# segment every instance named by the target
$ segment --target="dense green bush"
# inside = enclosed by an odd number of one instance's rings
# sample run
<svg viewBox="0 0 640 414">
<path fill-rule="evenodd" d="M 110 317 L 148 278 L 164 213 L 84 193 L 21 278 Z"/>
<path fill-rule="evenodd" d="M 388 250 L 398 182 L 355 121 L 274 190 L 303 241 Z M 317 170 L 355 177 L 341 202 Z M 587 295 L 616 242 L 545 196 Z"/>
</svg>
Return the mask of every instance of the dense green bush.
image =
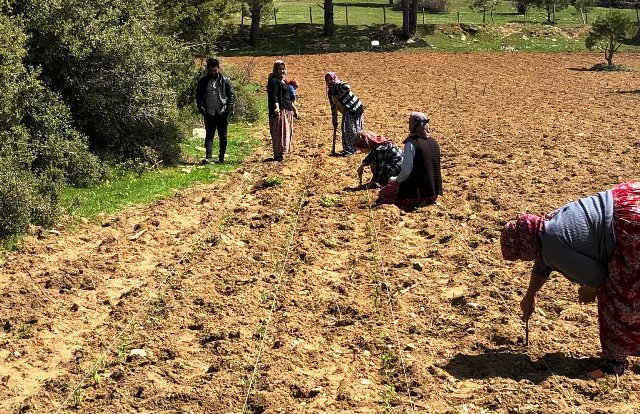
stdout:
<svg viewBox="0 0 640 414">
<path fill-rule="evenodd" d="M 53 176 L 60 178 L 62 183 L 78 187 L 86 187 L 99 181 L 105 173 L 97 157 L 88 151 L 88 145 L 86 137 L 72 127 L 73 122 L 68 109 L 53 92 L 49 91 L 34 76 L 28 76 L 22 86 L 20 96 L 24 105 L 21 123 L 28 131 L 30 143 L 29 147 L 33 157 L 30 168 L 37 175 L 48 174 L 47 171 L 55 170 L 61 173 Z"/>
<path fill-rule="evenodd" d="M 259 119 L 261 112 L 260 102 L 263 98 L 263 94 L 260 90 L 260 86 L 252 82 L 253 73 L 255 69 L 256 61 L 251 61 L 240 67 L 236 66 L 225 66 L 223 71 L 226 76 L 229 76 L 235 89 L 237 98 L 236 103 L 235 110 L 230 120 L 233 122 L 243 121 L 248 122 L 254 122 Z"/>
<path fill-rule="evenodd" d="M 180 141 L 191 132 L 184 116 L 186 106 L 191 106 L 199 73 L 193 59 L 193 53 L 214 44 L 219 35 L 228 31 L 230 14 L 237 3 L 224 0 L 49 0 L 2 0 L 0 4 L 0 169 L 0 238 L 25 231 L 29 224 L 52 225 L 59 215 L 58 200 L 62 188 L 67 185 L 90 186 L 106 176 L 105 162 L 134 169 L 154 167 L 161 163 L 172 164 L 180 160 Z M 249 85 L 239 86 L 239 113 L 243 119 L 255 120 L 260 109 Z"/>
<path fill-rule="evenodd" d="M 30 208 L 31 216 L 31 222 L 37 225 L 50 227 L 56 223 L 60 215 L 60 208 L 59 204 L 60 194 L 64 185 L 63 171 L 55 168 L 49 168 L 38 175 L 32 187 L 34 190 Z"/>
<path fill-rule="evenodd" d="M 160 33 L 154 10 L 154 0 L 113 0 L 87 3 L 83 0 L 60 0 L 44 3 L 38 0 L 25 0 L 21 15 L 29 35 L 28 62 L 42 69 L 41 77 L 47 86 L 61 94 L 68 105 L 80 130 L 89 137 L 90 147 L 94 152 L 114 154 L 124 159 L 144 158 L 145 146 L 154 149 L 165 163 L 172 163 L 179 159 L 179 140 L 186 134 L 179 126 L 177 109 L 178 99 L 193 67 L 190 52 L 171 37 Z"/>
<path fill-rule="evenodd" d="M 31 220 L 31 206 L 33 205 L 34 193 L 34 178 L 28 171 L 24 171 L 8 158 L 2 157 L 0 160 L 0 239 L 4 239 L 13 235 L 26 232 Z"/>
<path fill-rule="evenodd" d="M 10 17 L 0 14 L 0 239 L 28 230 L 29 223 L 50 226 L 57 220 L 59 214 L 58 199 L 63 185 L 86 186 L 95 183 L 103 174 L 97 157 L 89 153 L 86 138 L 73 127 L 73 121 L 69 110 L 56 93 L 49 91 L 38 78 L 39 71 L 25 69 L 22 63 L 27 54 L 25 48 L 26 36 Z"/>
<path fill-rule="evenodd" d="M 215 48 L 216 39 L 223 35 L 230 35 L 234 32 L 235 27 L 230 19 L 231 13 L 238 10 L 241 3 L 227 0 L 154 0 L 157 4 L 157 12 L 160 29 L 163 33 L 175 36 L 187 45 L 196 54 L 206 55 Z"/>
<path fill-rule="evenodd" d="M 451 0 L 418 0 L 418 7 L 420 10 L 424 8 L 425 11 L 431 13 L 449 13 L 451 9 Z"/>
<path fill-rule="evenodd" d="M 240 121 L 253 122 L 257 121 L 260 117 L 261 113 L 260 103 L 261 95 L 258 94 L 256 86 L 251 84 L 236 82 L 234 87 L 236 92 L 237 97 L 235 110 L 231 117 L 231 121 L 234 122 Z"/>
</svg>

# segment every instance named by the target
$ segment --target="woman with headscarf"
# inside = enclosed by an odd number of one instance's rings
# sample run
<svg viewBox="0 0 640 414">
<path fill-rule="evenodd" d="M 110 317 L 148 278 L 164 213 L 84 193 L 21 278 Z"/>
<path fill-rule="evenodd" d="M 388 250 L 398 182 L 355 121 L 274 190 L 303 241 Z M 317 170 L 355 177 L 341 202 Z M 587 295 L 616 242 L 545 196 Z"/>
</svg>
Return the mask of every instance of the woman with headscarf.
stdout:
<svg viewBox="0 0 640 414">
<path fill-rule="evenodd" d="M 293 136 L 293 117 L 299 118 L 297 109 L 293 103 L 291 97 L 290 89 L 286 81 L 286 74 L 287 74 L 285 62 L 281 60 L 276 60 L 273 66 L 272 72 L 269 76 L 267 84 L 270 136 L 271 134 L 273 151 L 275 161 L 283 161 L 285 153 L 289 153 L 291 146 L 291 140 Z"/>
<path fill-rule="evenodd" d="M 399 174 L 388 179 L 390 184 L 382 189 L 379 195 L 378 202 L 384 204 L 391 203 L 406 211 L 410 211 L 416 208 L 435 203 L 439 195 L 443 195 L 440 160 L 440 151 L 438 143 L 433 138 L 430 133 L 429 119 L 423 112 L 412 112 L 409 119 L 409 135 L 404 141 L 403 163 Z"/>
<path fill-rule="evenodd" d="M 519 260 L 534 261 L 528 289 L 520 304 L 523 320 L 527 321 L 535 310 L 537 294 L 553 270 L 559 272 L 572 281 L 579 284 L 580 301 L 584 302 L 597 296 L 599 329 L 603 363 L 600 368 L 590 374 L 594 379 L 608 374 L 623 375 L 627 362 L 627 356 L 640 356 L 640 182 L 627 182 L 610 189 L 568 204 L 544 217 L 531 214 L 520 215 L 505 225 L 501 233 L 501 247 L 503 259 L 513 261 Z"/>
<path fill-rule="evenodd" d="M 372 173 L 372 177 L 369 183 L 365 184 L 364 188 L 373 188 L 386 185 L 391 176 L 395 176 L 400 173 L 402 162 L 402 153 L 390 137 L 380 136 L 371 131 L 365 130 L 357 132 L 354 143 L 355 148 L 368 154 L 363 160 L 357 171 L 361 183 L 365 166 L 369 166 Z"/>
<path fill-rule="evenodd" d="M 356 133 L 364 129 L 364 106 L 358 97 L 352 92 L 349 84 L 339 80 L 335 72 L 328 72 L 325 76 L 325 80 L 327 88 L 327 93 L 331 109 L 333 127 L 336 129 L 338 124 L 337 117 L 338 112 L 343 113 L 341 127 L 343 151 L 341 155 L 347 157 L 353 155 L 355 151 L 354 142 Z"/>
</svg>

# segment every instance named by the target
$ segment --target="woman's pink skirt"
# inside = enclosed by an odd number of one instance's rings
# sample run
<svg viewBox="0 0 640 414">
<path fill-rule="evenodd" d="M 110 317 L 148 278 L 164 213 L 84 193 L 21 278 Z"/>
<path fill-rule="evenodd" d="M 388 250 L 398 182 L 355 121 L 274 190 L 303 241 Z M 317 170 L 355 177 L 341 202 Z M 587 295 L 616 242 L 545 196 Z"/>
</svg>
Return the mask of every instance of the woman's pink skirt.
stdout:
<svg viewBox="0 0 640 414">
<path fill-rule="evenodd" d="M 291 149 L 291 142 L 293 135 L 293 111 L 282 109 L 277 115 L 269 118 L 270 135 L 271 135 L 274 156 L 280 156 L 286 153 L 289 153 Z"/>
</svg>

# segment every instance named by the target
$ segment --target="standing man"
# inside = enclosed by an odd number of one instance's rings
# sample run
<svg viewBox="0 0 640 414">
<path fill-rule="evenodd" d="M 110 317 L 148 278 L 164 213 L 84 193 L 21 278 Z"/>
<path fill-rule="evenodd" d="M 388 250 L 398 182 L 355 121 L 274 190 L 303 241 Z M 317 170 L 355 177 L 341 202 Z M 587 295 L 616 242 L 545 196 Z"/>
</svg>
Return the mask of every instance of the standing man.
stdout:
<svg viewBox="0 0 640 414">
<path fill-rule="evenodd" d="M 224 163 L 227 141 L 228 118 L 235 105 L 235 92 L 232 86 L 229 78 L 224 76 L 220 71 L 220 65 L 217 59 L 209 58 L 207 61 L 207 75 L 202 77 L 198 83 L 196 91 L 196 102 L 198 110 L 203 115 L 206 133 L 205 138 L 205 144 L 206 154 L 203 164 L 209 164 L 213 163 L 212 155 L 213 149 L 213 141 L 216 129 L 218 130 L 220 144 L 218 160 L 220 163 Z"/>
</svg>

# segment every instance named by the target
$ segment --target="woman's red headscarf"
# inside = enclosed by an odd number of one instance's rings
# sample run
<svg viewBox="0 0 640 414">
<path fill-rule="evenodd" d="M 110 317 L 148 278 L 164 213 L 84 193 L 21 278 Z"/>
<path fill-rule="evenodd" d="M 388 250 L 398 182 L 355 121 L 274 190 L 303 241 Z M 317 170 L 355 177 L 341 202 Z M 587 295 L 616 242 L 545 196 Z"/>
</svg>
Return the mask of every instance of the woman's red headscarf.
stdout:
<svg viewBox="0 0 640 414">
<path fill-rule="evenodd" d="M 503 228 L 501 234 L 500 239 L 502 255 L 505 260 L 513 261 L 520 260 L 529 261 L 538 259 L 541 254 L 541 244 L 539 234 L 544 225 L 544 217 L 532 214 L 519 214 L 517 218 L 506 223 Z"/>
<path fill-rule="evenodd" d="M 354 146 L 357 148 L 367 148 L 372 150 L 382 144 L 393 142 L 392 138 L 385 136 L 378 135 L 373 132 L 369 130 L 360 130 L 356 135 L 354 142 Z"/>
</svg>

